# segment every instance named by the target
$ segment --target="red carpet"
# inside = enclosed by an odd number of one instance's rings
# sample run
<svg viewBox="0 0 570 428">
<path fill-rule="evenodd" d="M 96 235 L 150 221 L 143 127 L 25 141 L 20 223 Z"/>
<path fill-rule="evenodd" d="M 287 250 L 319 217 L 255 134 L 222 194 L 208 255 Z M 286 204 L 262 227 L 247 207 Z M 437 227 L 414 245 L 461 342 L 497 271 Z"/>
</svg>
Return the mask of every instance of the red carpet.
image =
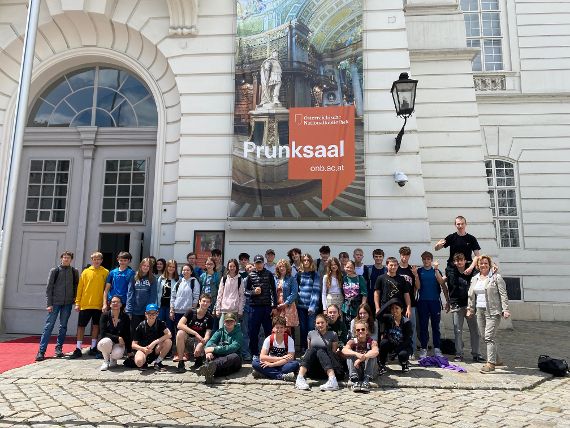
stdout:
<svg viewBox="0 0 570 428">
<path fill-rule="evenodd" d="M 35 357 L 38 351 L 40 336 L 29 336 L 27 337 L 15 339 L 4 342 L 0 342 L 0 373 L 16 368 L 24 366 L 35 362 Z M 75 348 L 75 337 L 68 336 L 64 344 L 63 349 L 64 353 L 72 352 Z M 57 336 L 51 336 L 46 354 L 46 358 L 52 358 L 54 355 L 54 349 Z M 90 337 L 85 336 L 84 343 L 90 343 Z"/>
</svg>

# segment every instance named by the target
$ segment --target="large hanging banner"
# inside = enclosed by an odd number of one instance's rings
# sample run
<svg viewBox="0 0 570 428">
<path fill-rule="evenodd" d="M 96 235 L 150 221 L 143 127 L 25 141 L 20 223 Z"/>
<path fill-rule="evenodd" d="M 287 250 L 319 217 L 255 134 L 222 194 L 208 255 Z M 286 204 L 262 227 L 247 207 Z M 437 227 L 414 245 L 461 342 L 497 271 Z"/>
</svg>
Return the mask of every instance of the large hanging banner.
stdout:
<svg viewBox="0 0 570 428">
<path fill-rule="evenodd" d="M 230 217 L 236 219 L 300 220 L 361 218 L 366 216 L 365 203 L 363 119 L 362 2 L 353 0 L 237 0 L 237 17 L 234 136 L 232 166 L 232 191 Z"/>
</svg>

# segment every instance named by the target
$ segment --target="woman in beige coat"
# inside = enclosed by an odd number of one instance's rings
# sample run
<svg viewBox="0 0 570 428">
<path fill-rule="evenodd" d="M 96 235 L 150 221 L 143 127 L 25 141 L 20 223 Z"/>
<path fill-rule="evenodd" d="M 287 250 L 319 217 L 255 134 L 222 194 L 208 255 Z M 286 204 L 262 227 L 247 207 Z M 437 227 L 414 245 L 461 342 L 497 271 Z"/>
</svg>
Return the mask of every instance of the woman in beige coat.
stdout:
<svg viewBox="0 0 570 428">
<path fill-rule="evenodd" d="M 492 265 L 492 261 L 489 256 L 483 255 L 478 257 L 476 262 L 479 273 L 472 278 L 468 294 L 468 303 L 467 318 L 477 314 L 477 322 L 480 334 L 484 339 L 487 346 L 487 362 L 481 370 L 481 373 L 489 373 L 493 372 L 498 364 L 498 347 L 496 339 L 496 335 L 500 324 L 501 317 L 507 318 L 511 317 L 508 308 L 508 300 L 505 281 L 499 274 L 494 272 L 490 274 Z"/>
</svg>

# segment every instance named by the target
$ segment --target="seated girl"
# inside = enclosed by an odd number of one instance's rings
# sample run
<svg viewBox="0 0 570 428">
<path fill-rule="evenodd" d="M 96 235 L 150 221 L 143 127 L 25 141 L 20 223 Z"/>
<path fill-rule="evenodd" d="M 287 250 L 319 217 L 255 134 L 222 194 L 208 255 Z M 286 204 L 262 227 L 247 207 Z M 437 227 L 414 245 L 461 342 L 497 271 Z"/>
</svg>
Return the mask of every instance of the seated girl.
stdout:
<svg viewBox="0 0 570 428">
<path fill-rule="evenodd" d="M 350 337 L 356 337 L 353 334 L 356 321 L 364 321 L 367 325 L 368 329 L 368 333 L 374 341 L 378 341 L 378 325 L 376 320 L 368 303 L 363 303 L 358 307 L 357 317 L 351 321 L 350 328 Z"/>
<path fill-rule="evenodd" d="M 319 387 L 323 391 L 331 391 L 338 390 L 338 384 L 334 368 L 334 358 L 331 356 L 337 351 L 338 345 L 338 338 L 336 333 L 327 330 L 327 318 L 322 314 L 316 315 L 316 329 L 309 332 L 307 339 L 308 344 L 308 348 L 301 362 L 299 372 L 296 380 L 295 387 L 301 390 L 307 390 L 311 388 L 306 381 L 305 376 L 309 375 L 314 378 L 328 377 L 328 381 Z"/>
<path fill-rule="evenodd" d="M 342 351 L 347 360 L 350 380 L 352 384 L 352 390 L 355 392 L 361 392 L 368 393 L 370 390 L 370 380 L 374 377 L 376 369 L 376 359 L 379 353 L 377 341 L 373 340 L 368 331 L 368 323 L 362 320 L 358 320 L 354 322 L 354 329 L 352 333 L 354 338 L 349 340 Z"/>
<path fill-rule="evenodd" d="M 383 332 L 382 339 L 380 343 L 379 370 L 380 375 L 384 374 L 387 370 L 385 365 L 389 355 L 397 356 L 403 372 L 409 371 L 409 356 L 412 355 L 412 328 L 410 320 L 402 315 L 403 305 L 399 299 L 395 298 L 388 301 L 381 310 L 382 313 L 386 309 L 390 309 L 391 314 L 384 314 L 382 318 L 383 326 Z"/>
</svg>

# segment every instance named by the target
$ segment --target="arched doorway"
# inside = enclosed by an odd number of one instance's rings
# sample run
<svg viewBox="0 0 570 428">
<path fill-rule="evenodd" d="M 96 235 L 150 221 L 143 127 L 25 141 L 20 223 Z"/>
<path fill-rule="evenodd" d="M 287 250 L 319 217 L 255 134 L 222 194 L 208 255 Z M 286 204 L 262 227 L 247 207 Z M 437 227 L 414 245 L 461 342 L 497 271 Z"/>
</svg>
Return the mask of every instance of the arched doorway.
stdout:
<svg viewBox="0 0 570 428">
<path fill-rule="evenodd" d="M 19 186 L 10 258 L 19 261 L 9 270 L 6 294 L 6 332 L 29 332 L 31 325 L 21 326 L 22 310 L 32 326 L 43 323 L 45 302 L 45 282 L 47 273 L 64 249 L 75 251 L 74 265 L 79 268 L 88 263 L 90 254 L 95 250 L 103 251 L 106 267 L 111 267 L 118 251 L 127 250 L 132 253 L 135 265 L 150 249 L 155 159 L 157 139 L 157 111 L 156 104 L 147 86 L 131 72 L 114 66 L 92 65 L 68 71 L 51 82 L 33 102 L 25 135 L 23 154 L 19 172 Z"/>
</svg>

